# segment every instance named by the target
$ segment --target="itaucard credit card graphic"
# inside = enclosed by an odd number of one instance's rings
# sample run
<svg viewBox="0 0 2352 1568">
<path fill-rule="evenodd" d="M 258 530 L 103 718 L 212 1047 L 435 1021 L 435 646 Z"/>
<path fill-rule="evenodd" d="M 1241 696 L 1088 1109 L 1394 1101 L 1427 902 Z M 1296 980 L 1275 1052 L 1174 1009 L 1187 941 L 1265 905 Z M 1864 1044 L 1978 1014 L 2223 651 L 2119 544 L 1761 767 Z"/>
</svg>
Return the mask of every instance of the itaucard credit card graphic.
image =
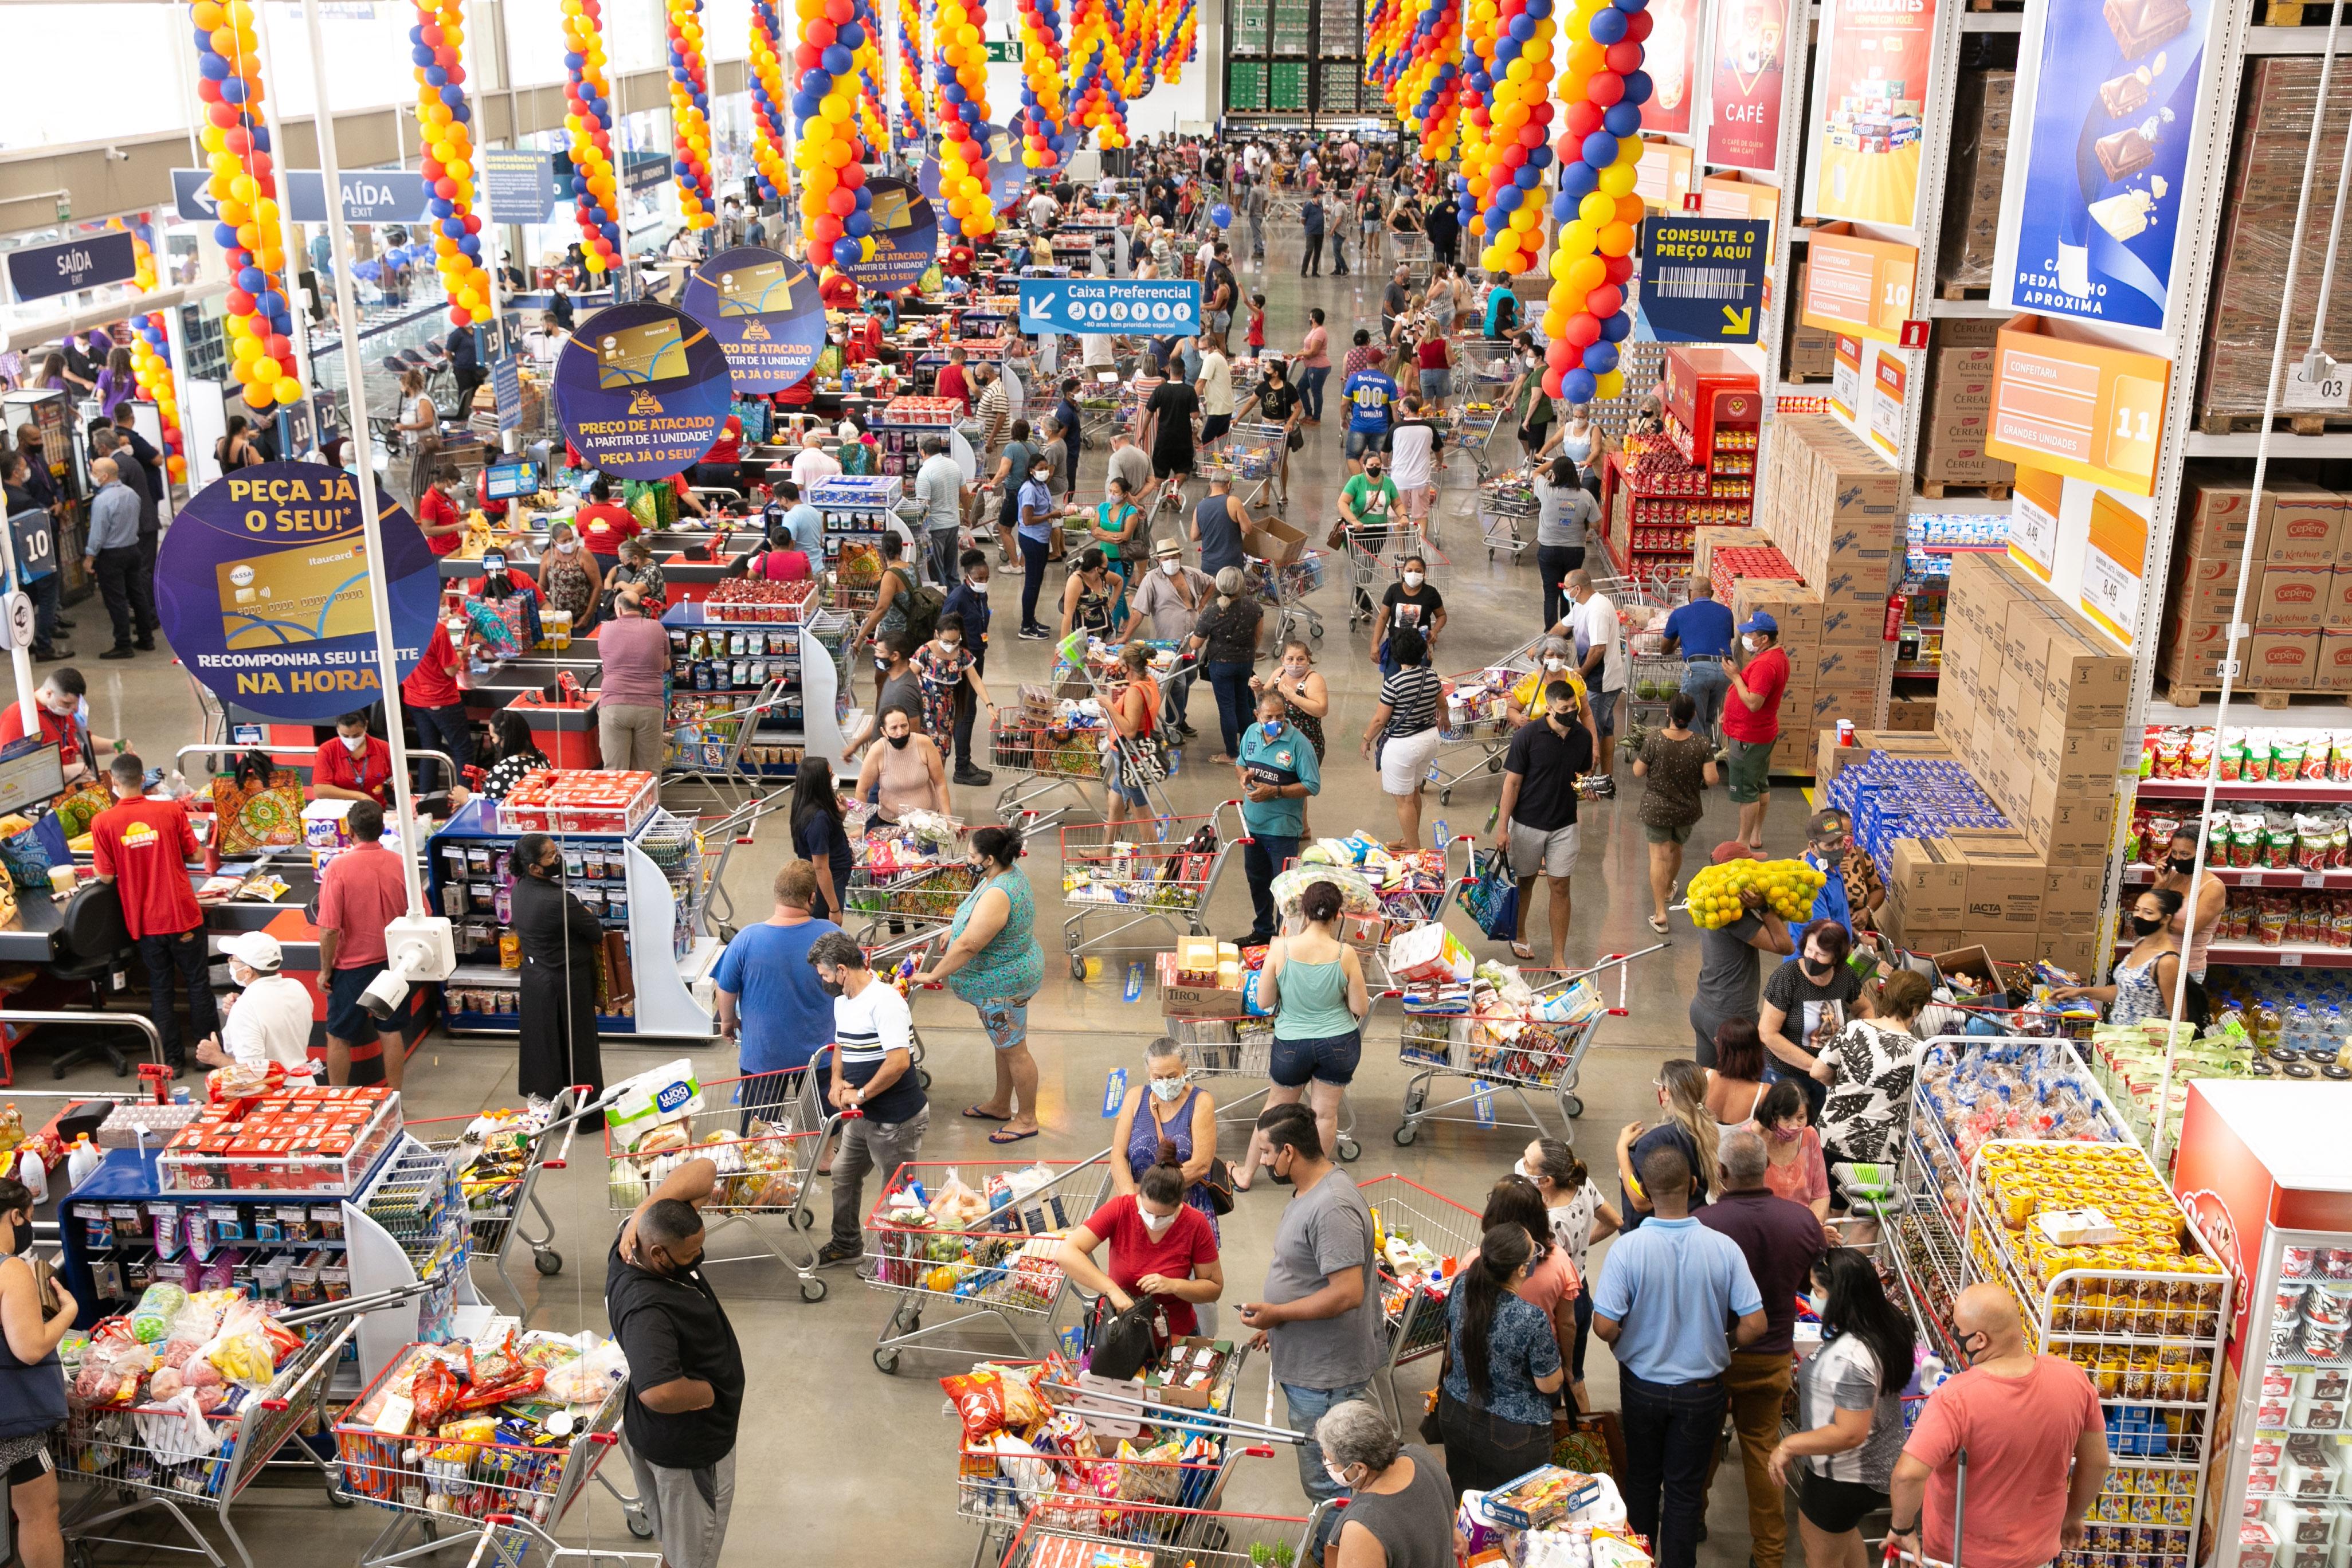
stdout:
<svg viewBox="0 0 2352 1568">
<path fill-rule="evenodd" d="M 217 563 L 215 569 L 226 647 L 232 650 L 279 647 L 369 633 L 374 626 L 368 598 L 363 535 L 357 529 L 347 534 L 303 543 L 272 552 Z"/>
<path fill-rule="evenodd" d="M 780 260 L 729 269 L 718 274 L 716 283 L 722 315 L 731 317 L 788 312 L 793 307 L 790 275 L 792 268 Z"/>
<path fill-rule="evenodd" d="M 665 320 L 640 325 L 615 329 L 596 334 L 599 390 L 625 389 L 687 375 L 688 369 L 685 347 L 677 321 Z"/>
</svg>

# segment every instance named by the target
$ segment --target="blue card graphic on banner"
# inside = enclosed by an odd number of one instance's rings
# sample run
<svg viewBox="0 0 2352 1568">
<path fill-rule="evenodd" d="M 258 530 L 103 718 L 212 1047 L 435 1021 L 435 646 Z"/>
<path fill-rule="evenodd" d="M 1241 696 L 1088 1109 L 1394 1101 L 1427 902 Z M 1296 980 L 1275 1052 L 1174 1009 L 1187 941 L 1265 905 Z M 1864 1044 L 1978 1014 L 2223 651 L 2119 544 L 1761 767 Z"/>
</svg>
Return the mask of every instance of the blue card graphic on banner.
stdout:
<svg viewBox="0 0 2352 1568">
<path fill-rule="evenodd" d="M 176 654 L 199 680 L 226 702 L 284 722 L 323 722 L 382 697 L 358 480 L 352 475 L 315 464 L 279 462 L 250 466 L 212 484 L 190 500 L 163 541 L 154 585 L 159 617 Z M 409 514 L 380 491 L 380 528 L 398 675 L 412 671 L 430 634 L 441 588 L 436 561 Z"/>
<path fill-rule="evenodd" d="M 2042 16 L 2038 49 L 2025 38 L 2013 111 L 2028 133 L 2021 179 L 2013 157 L 1996 260 L 1994 298 L 2006 309 L 2150 330 L 2165 328 L 2177 258 L 2185 170 L 2201 132 L 2197 114 L 2217 0 L 2111 0 L 2105 7 L 2074 4 L 2036 9 Z"/>
<path fill-rule="evenodd" d="M 877 247 L 873 258 L 850 265 L 846 270 L 852 279 L 866 288 L 894 291 L 914 286 L 936 257 L 939 227 L 930 199 L 900 179 L 878 178 L 867 180 L 866 187 L 872 194 L 868 214 Z"/>
<path fill-rule="evenodd" d="M 1723 343 L 1755 342 L 1769 254 L 1769 221 L 1672 215 L 1644 218 L 1641 227 L 1640 318 L 1658 341 Z"/>
<path fill-rule="evenodd" d="M 700 459 L 714 442 L 731 399 L 728 363 L 710 331 L 690 316 L 656 302 L 638 301 L 607 308 L 581 321 L 558 358 L 554 378 L 557 416 L 567 437 L 591 466 L 624 478 L 651 479 L 674 476 Z"/>
<path fill-rule="evenodd" d="M 825 341 L 825 314 L 814 275 L 800 260 L 763 247 L 740 247 L 722 251 L 697 266 L 687 278 L 681 301 L 687 312 L 707 328 L 722 350 L 735 389 L 762 394 L 790 387 L 809 374 Z"/>
<path fill-rule="evenodd" d="M 1167 279 L 1118 280 L 1081 279 L 1024 279 L 1019 281 L 1020 329 L 1024 333 L 1052 332 L 1086 333 L 1147 331 L 1159 336 L 1186 336 L 1200 330 L 1201 286 L 1198 282 Z"/>
</svg>

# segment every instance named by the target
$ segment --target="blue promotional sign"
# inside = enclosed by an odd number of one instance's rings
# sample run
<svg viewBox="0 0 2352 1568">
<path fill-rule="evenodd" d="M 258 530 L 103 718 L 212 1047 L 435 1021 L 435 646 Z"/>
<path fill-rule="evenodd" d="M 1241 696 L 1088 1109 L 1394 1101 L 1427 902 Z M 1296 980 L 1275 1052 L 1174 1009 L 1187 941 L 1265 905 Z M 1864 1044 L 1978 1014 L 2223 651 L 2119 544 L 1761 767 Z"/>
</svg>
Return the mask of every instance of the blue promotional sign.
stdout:
<svg viewBox="0 0 2352 1568">
<path fill-rule="evenodd" d="M 618 477 L 645 480 L 670 478 L 699 460 L 714 443 L 731 400 L 728 361 L 709 330 L 690 316 L 654 301 L 636 301 L 609 307 L 581 321 L 558 357 L 554 378 L 556 414 L 566 437 L 590 466 Z"/>
<path fill-rule="evenodd" d="M 1200 331 L 1202 289 L 1199 282 L 1168 279 L 1023 279 L 1019 280 L 1020 328 L 1023 333 L 1062 332 L 1071 333 L 1145 332 L 1157 336 L 1190 336 Z"/>
<path fill-rule="evenodd" d="M 825 342 L 825 318 L 816 279 L 798 258 L 756 246 L 729 248 L 696 266 L 686 279 L 681 300 L 685 311 L 706 328 L 724 352 L 726 366 L 737 390 L 751 393 L 773 392 L 796 384 L 810 374 Z"/>
<path fill-rule="evenodd" d="M 59 243 L 26 247 L 5 252 L 10 285 L 19 301 L 31 301 L 108 284 L 132 280 L 137 272 L 133 236 L 127 230 L 99 231 Z"/>
<path fill-rule="evenodd" d="M 51 575 L 57 569 L 57 563 L 53 519 L 44 508 L 31 507 L 7 517 L 14 557 L 25 584 Z"/>
<path fill-rule="evenodd" d="M 1769 249 L 1769 221 L 1671 215 L 1643 219 L 1640 237 L 1642 262 L 1638 312 L 1645 335 L 1668 342 L 1751 343 L 1758 339 Z"/>
<path fill-rule="evenodd" d="M 321 723 L 380 700 L 382 691 L 358 479 L 348 472 L 311 463 L 275 462 L 247 467 L 202 489 L 182 509 L 163 543 L 154 582 L 158 614 L 176 656 L 223 702 L 280 722 Z M 432 627 L 441 588 L 436 561 L 410 514 L 380 492 L 380 528 L 398 677 L 413 671 Z"/>
<path fill-rule="evenodd" d="M 518 360 L 509 355 L 490 362 L 488 376 L 493 391 L 499 428 L 501 432 L 520 428 L 522 418 L 522 399 Z"/>
<path fill-rule="evenodd" d="M 485 497 L 490 500 L 509 500 L 535 494 L 539 486 L 535 466 L 528 461 L 489 465 L 485 470 Z"/>
<path fill-rule="evenodd" d="M 875 178 L 866 182 L 872 199 L 867 215 L 872 221 L 877 251 L 871 259 L 852 264 L 845 269 L 853 280 L 866 288 L 891 292 L 915 286 L 937 257 L 939 227 L 932 204 L 919 189 L 898 178 Z"/>
<path fill-rule="evenodd" d="M 651 153 L 623 153 L 624 176 L 623 187 L 633 194 L 657 188 L 672 176 L 672 161 L 665 154 Z"/>
<path fill-rule="evenodd" d="M 430 186 L 420 173 L 365 169 L 342 172 L 341 178 L 345 221 L 361 224 L 420 222 L 429 216 Z M 322 173 L 315 170 L 284 171 L 283 187 L 288 200 L 289 214 L 297 224 L 325 224 L 329 217 Z M 217 221 L 217 209 L 209 190 L 210 174 L 205 170 L 176 169 L 172 171 L 174 206 L 183 222 L 211 224 Z"/>
<path fill-rule="evenodd" d="M 497 224 L 545 224 L 558 200 L 552 154 L 540 151 L 482 149 L 476 153 L 476 164 L 489 218 Z"/>
</svg>

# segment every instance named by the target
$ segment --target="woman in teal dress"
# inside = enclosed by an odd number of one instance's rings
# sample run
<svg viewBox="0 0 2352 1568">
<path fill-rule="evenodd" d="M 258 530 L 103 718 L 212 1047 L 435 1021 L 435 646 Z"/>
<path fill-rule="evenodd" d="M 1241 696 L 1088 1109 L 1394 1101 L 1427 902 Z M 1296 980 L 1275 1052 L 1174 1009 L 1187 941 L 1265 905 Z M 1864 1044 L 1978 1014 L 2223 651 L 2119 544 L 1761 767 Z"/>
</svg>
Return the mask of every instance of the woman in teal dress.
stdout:
<svg viewBox="0 0 2352 1568">
<path fill-rule="evenodd" d="M 970 836 L 975 884 L 960 907 L 950 930 L 950 944 L 934 967 L 914 977 L 918 984 L 941 981 L 976 1009 L 994 1051 L 996 1085 L 993 1097 L 961 1112 L 967 1118 L 1005 1123 L 989 1135 L 992 1143 L 1013 1143 L 1036 1136 L 1037 1069 L 1026 1042 L 1027 1005 L 1043 984 L 1043 953 L 1033 933 L 1034 894 L 1018 863 L 1023 851 L 1021 835 L 1012 828 L 992 825 L 977 829 Z"/>
</svg>

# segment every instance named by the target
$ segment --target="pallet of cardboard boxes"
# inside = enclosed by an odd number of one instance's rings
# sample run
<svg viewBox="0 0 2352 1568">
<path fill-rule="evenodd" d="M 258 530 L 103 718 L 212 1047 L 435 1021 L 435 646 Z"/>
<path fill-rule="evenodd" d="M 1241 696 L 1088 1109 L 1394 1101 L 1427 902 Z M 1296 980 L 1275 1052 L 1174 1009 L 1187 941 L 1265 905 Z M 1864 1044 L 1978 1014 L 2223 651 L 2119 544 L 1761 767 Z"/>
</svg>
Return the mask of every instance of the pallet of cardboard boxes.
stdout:
<svg viewBox="0 0 2352 1568">
<path fill-rule="evenodd" d="M 2192 465 L 2184 477 L 2183 511 L 2176 541 L 2158 672 L 2176 705 L 2194 706 L 2205 692 L 2218 690 L 2250 532 L 2253 542 L 2242 610 L 2252 635 L 2242 648 L 2236 689 L 2253 692 L 2264 706 L 2284 707 L 2287 692 L 2352 691 L 2352 499 L 2301 478 L 2272 474 L 2256 517 L 2250 477 L 2209 465 Z"/>
</svg>

